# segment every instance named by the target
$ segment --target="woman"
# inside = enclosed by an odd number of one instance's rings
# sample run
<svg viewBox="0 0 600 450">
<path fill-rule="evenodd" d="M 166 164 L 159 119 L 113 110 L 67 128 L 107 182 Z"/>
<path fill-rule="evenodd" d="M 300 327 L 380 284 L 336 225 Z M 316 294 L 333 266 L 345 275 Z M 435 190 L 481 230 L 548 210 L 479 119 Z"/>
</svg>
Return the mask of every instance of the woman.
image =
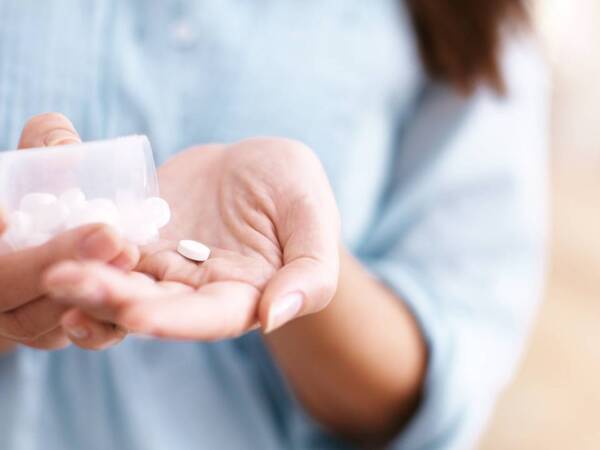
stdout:
<svg viewBox="0 0 600 450">
<path fill-rule="evenodd" d="M 6 149 L 17 141 L 20 125 L 41 110 L 61 111 L 68 117 L 49 113 L 30 120 L 21 133 L 20 148 L 62 144 L 140 132 L 148 133 L 159 160 L 161 192 L 172 205 L 174 219 L 158 247 L 134 249 L 105 226 L 93 225 L 69 232 L 40 247 L 3 256 L 0 261 L 0 331 L 5 351 L 0 363 L 0 448 L 176 449 L 181 448 L 340 448 L 389 444 L 393 448 L 464 448 L 474 445 L 494 401 L 514 369 L 539 294 L 543 256 L 547 90 L 543 67 L 523 27 L 523 5 L 517 0 L 466 3 L 388 0 L 379 2 L 132 2 L 0 2 L 0 144 Z M 172 242 L 184 237 L 199 239 L 213 246 L 213 257 L 200 266 L 175 255 Z M 112 347 L 129 331 L 189 342 L 129 338 L 101 353 L 84 350 Z M 241 139 L 262 135 L 282 138 Z"/>
</svg>

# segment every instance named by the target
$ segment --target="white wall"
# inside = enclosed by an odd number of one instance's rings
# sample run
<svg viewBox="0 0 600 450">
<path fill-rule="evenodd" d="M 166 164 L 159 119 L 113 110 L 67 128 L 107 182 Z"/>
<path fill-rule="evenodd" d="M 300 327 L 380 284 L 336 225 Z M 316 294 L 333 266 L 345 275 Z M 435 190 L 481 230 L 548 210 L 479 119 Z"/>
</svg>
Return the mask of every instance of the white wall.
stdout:
<svg viewBox="0 0 600 450">
<path fill-rule="evenodd" d="M 600 164 L 600 0 L 537 0 L 536 21 L 552 65 L 554 74 L 555 96 L 553 142 L 558 157 L 562 159 L 569 156 L 591 158 Z"/>
</svg>

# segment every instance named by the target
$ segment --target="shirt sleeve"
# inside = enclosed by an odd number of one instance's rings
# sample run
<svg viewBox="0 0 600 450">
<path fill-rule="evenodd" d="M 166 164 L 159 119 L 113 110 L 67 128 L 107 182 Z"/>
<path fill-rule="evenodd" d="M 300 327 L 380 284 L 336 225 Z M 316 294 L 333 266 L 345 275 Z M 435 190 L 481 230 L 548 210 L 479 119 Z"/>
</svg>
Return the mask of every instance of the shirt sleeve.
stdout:
<svg viewBox="0 0 600 450">
<path fill-rule="evenodd" d="M 508 93 L 501 97 L 484 86 L 468 98 L 461 97 L 446 87 L 433 84 L 427 87 L 412 118 L 402 134 L 389 188 L 369 236 L 357 250 L 357 255 L 375 276 L 391 287 L 413 312 L 421 327 L 429 347 L 429 360 L 423 399 L 413 419 L 390 446 L 395 449 L 466 449 L 475 445 L 497 397 L 515 370 L 540 296 L 544 269 L 547 191 L 547 146 L 549 84 L 543 62 L 531 40 L 521 39 L 507 44 L 501 59 Z"/>
</svg>

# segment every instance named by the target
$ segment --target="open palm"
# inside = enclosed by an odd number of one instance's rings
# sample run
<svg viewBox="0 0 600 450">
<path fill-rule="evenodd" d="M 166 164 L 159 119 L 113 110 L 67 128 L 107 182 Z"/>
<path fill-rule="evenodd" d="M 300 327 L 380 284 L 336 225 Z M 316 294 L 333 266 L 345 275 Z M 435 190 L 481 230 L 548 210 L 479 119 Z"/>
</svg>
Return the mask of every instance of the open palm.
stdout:
<svg viewBox="0 0 600 450">
<path fill-rule="evenodd" d="M 213 145 L 192 148 L 175 156 L 159 170 L 161 194 L 171 204 L 173 219 L 162 234 L 160 242 L 145 248 L 135 272 L 125 273 L 99 263 L 62 263 L 50 270 L 49 288 L 95 317 L 115 323 L 129 330 L 171 338 L 209 340 L 237 336 L 260 324 L 269 331 L 295 316 L 318 311 L 327 305 L 335 292 L 338 270 L 339 219 L 334 199 L 320 163 L 310 150 L 298 143 L 282 139 L 252 139 L 229 146 Z M 212 249 L 211 257 L 205 263 L 196 263 L 183 258 L 174 250 L 179 239 L 200 240 Z"/>
</svg>

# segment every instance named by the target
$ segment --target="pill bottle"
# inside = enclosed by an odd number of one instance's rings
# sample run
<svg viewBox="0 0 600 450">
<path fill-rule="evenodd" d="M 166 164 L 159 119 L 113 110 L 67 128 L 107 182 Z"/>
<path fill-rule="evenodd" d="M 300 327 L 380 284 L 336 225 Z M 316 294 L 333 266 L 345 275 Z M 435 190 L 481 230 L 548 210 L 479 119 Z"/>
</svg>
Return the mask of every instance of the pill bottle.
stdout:
<svg viewBox="0 0 600 450">
<path fill-rule="evenodd" d="M 167 224 L 171 216 L 168 206 L 159 196 L 158 180 L 151 147 L 146 136 L 136 135 L 107 140 L 70 145 L 0 152 L 0 207 L 7 220 L 8 228 L 0 238 L 5 245 L 14 250 L 43 244 L 61 232 L 90 223 L 104 223 L 110 225 L 133 243 L 143 245 L 158 239 L 159 229 Z"/>
</svg>

